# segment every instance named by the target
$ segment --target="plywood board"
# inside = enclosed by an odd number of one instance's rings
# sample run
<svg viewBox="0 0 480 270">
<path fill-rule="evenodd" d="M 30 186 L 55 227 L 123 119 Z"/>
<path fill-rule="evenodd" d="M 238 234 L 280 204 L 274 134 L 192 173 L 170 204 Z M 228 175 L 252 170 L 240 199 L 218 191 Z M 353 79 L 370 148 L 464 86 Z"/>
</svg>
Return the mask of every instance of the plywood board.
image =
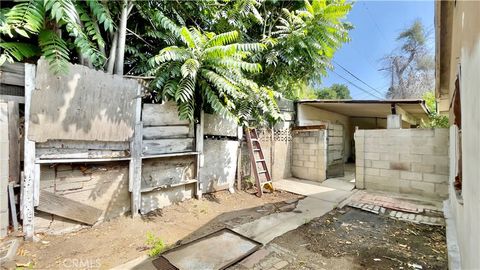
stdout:
<svg viewBox="0 0 480 270">
<path fill-rule="evenodd" d="M 37 209 L 41 211 L 59 216 L 81 222 L 86 224 L 91 225 L 95 224 L 102 214 L 101 210 L 78 202 L 55 194 L 47 191 L 40 191 L 40 203 Z"/>
<path fill-rule="evenodd" d="M 149 140 L 153 139 L 172 138 L 185 138 L 190 137 L 190 127 L 185 125 L 186 126 L 157 126 L 145 127 L 143 130 L 143 139 Z"/>
<path fill-rule="evenodd" d="M 67 75 L 56 76 L 51 73 L 47 62 L 43 60 L 38 60 L 36 87 L 32 94 L 28 138 L 36 142 L 43 142 L 54 139 L 96 141 L 129 141 L 133 134 L 135 119 L 135 111 L 137 92 L 139 86 L 137 81 L 129 79 L 116 75 L 110 75 L 100 71 L 96 71 L 80 65 L 69 65 L 69 71 Z"/>
<path fill-rule="evenodd" d="M 236 137 L 238 136 L 238 124 L 233 121 L 225 118 L 219 115 L 209 114 L 204 113 L 204 134 L 207 135 L 225 136 Z"/>
<path fill-rule="evenodd" d="M 144 160 L 143 162 L 141 188 L 146 189 L 179 184 L 194 179 L 195 163 L 195 156 L 189 156 L 187 157 L 180 157 L 164 158 Z"/>
<path fill-rule="evenodd" d="M 177 125 L 188 125 L 190 121 L 186 120 L 181 120 L 178 115 L 178 109 L 177 105 L 173 102 L 166 102 L 162 104 L 143 104 L 142 119 L 144 126 L 154 126 Z"/>
<path fill-rule="evenodd" d="M 24 86 L 25 81 L 24 80 L 25 69 L 23 63 L 9 63 L 7 62 L 0 66 L 0 83 L 3 84 L 15 85 L 20 86 Z"/>
<path fill-rule="evenodd" d="M 19 107 L 18 103 L 10 101 L 8 104 L 8 126 L 9 148 L 9 181 L 13 181 L 15 183 L 19 183 L 20 167 L 20 152 L 19 135 L 20 137 L 19 130 Z"/>
<path fill-rule="evenodd" d="M 150 140 L 143 140 L 143 155 L 151 155 L 167 153 L 171 153 L 184 152 L 193 151 L 193 138 L 187 138 L 183 139 L 172 139 Z"/>
</svg>

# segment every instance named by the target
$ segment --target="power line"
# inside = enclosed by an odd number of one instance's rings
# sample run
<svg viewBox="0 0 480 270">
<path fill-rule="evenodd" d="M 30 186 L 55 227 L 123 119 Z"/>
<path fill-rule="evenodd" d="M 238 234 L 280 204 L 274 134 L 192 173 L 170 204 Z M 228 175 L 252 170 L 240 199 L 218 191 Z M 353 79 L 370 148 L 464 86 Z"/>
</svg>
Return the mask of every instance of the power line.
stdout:
<svg viewBox="0 0 480 270">
<path fill-rule="evenodd" d="M 352 82 L 346 78 L 342 76 L 333 70 L 332 71 L 332 72 L 350 84 L 363 92 L 369 94 L 369 95 L 382 100 L 384 98 L 379 97 L 372 93 L 368 91 L 363 88 Z"/>
<path fill-rule="evenodd" d="M 346 72 L 350 75 L 356 79 L 361 82 L 368 87 L 382 96 L 385 94 L 383 93 L 382 93 L 378 90 L 374 88 L 364 81 L 355 75 L 347 69 L 338 63 L 336 61 L 332 60 L 333 63 L 337 65 Z"/>
<path fill-rule="evenodd" d="M 364 2 L 362 2 L 363 6 L 367 12 L 370 18 L 373 22 L 377 30 L 387 43 L 388 41 L 386 37 L 383 33 L 383 32 L 380 28 L 378 24 L 376 22 L 374 18 L 370 12 L 370 11 Z"/>
</svg>

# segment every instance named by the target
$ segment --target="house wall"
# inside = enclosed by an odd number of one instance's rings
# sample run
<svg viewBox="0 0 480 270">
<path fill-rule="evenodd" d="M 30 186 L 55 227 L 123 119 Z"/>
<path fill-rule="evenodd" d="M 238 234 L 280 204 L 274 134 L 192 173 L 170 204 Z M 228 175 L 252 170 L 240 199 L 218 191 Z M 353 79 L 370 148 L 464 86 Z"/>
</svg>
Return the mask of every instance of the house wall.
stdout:
<svg viewBox="0 0 480 270">
<path fill-rule="evenodd" d="M 327 161 L 327 130 L 298 130 L 293 132 L 292 155 L 292 164 L 291 166 L 292 176 L 303 179 L 322 182 L 326 179 Z"/>
<path fill-rule="evenodd" d="M 448 146 L 448 129 L 401 129 L 387 130 L 359 130 L 355 132 L 356 158 L 356 188 L 413 194 L 435 198 L 446 198 L 448 194 L 448 175 L 449 169 Z"/>
<path fill-rule="evenodd" d="M 303 104 L 298 104 L 297 111 L 297 122 L 299 126 L 304 126 L 326 124 L 339 124 L 343 125 L 344 129 L 344 158 L 345 163 L 352 154 L 352 149 L 353 131 L 351 123 L 349 117 L 344 115 L 320 109 L 309 105 Z"/>
<path fill-rule="evenodd" d="M 451 100 L 454 90 L 454 82 L 460 70 L 460 76 L 462 139 L 462 194 L 458 198 L 453 187 L 454 173 L 451 174 L 449 186 L 450 198 L 449 203 L 456 229 L 462 269 L 477 269 L 480 265 L 480 236 L 479 232 L 480 222 L 480 213 L 479 209 L 480 199 L 478 195 L 480 191 L 480 139 L 480 108 L 479 104 L 480 98 L 480 78 L 479 74 L 480 68 L 480 2 L 474 1 L 456 1 L 453 8 L 452 41 L 450 53 L 450 68 L 449 87 L 449 100 Z M 451 157 L 455 162 L 456 156 L 452 153 Z M 456 138 L 451 138 L 452 142 Z"/>
</svg>

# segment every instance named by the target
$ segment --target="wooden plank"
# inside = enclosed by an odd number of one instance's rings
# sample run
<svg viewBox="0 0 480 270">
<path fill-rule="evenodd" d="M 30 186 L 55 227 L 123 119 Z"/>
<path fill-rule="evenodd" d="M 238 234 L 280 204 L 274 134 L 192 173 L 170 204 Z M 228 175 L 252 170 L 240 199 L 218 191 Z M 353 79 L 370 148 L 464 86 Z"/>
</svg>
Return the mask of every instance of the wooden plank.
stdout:
<svg viewBox="0 0 480 270">
<path fill-rule="evenodd" d="M 61 76 L 52 74 L 46 61 L 41 58 L 38 62 L 36 91 L 33 92 L 30 116 L 30 132 L 26 135 L 35 142 L 43 142 L 56 139 L 69 140 L 102 141 L 131 141 L 135 124 L 135 115 L 138 84 L 137 80 L 126 79 L 118 75 L 112 75 L 80 65 L 68 64 L 69 73 Z"/>
<path fill-rule="evenodd" d="M 24 86 L 25 82 L 25 76 L 24 78 L 25 71 L 25 67 L 23 63 L 4 63 L 4 64 L 0 66 L 0 83 L 3 84 L 15 85 L 20 86 Z"/>
<path fill-rule="evenodd" d="M 9 141 L 8 130 L 8 103 L 0 103 L 0 239 L 6 236 L 8 232 L 9 219 L 8 216 L 8 195 L 9 171 L 8 173 L 9 165 Z"/>
<path fill-rule="evenodd" d="M 20 154 L 19 135 L 20 137 L 19 130 L 19 104 L 11 101 L 8 104 L 8 126 L 9 148 L 9 181 L 13 181 L 15 183 L 19 183 L 20 165 Z"/>
<path fill-rule="evenodd" d="M 45 148 L 72 149 L 95 150 L 129 150 L 129 142 L 115 142 L 107 141 L 103 142 L 95 141 L 87 141 L 65 140 L 49 140 L 46 142 L 37 143 L 37 149 L 41 148 Z"/>
<path fill-rule="evenodd" d="M 193 179 L 189 180 L 187 180 L 183 182 L 167 185 L 160 186 L 154 187 L 150 187 L 142 188 L 141 191 L 142 193 L 154 191 L 161 189 L 165 189 L 172 188 L 180 186 L 185 185 L 196 183 L 197 183 L 197 180 Z"/>
<path fill-rule="evenodd" d="M 196 168 L 195 161 L 196 160 L 194 156 L 189 157 L 174 157 L 166 159 L 151 159 L 143 161 L 141 187 L 142 190 L 164 186 L 168 186 L 181 183 L 196 178 L 194 173 Z"/>
<path fill-rule="evenodd" d="M 145 127 L 143 130 L 143 139 L 148 140 L 156 139 L 173 138 L 185 138 L 189 137 L 190 133 L 190 127 L 188 126 L 154 126 L 150 127 Z"/>
<path fill-rule="evenodd" d="M 200 113 L 200 121 L 196 124 L 195 129 L 195 149 L 199 154 L 196 160 L 196 173 L 195 171 L 197 182 L 195 186 L 195 195 L 197 199 L 202 199 L 202 185 L 201 187 L 202 180 L 201 171 L 204 166 L 204 130 L 205 114 L 203 110 Z"/>
<path fill-rule="evenodd" d="M 52 214 L 69 219 L 73 220 L 90 225 L 92 225 L 96 223 L 102 214 L 102 210 L 87 205 L 55 194 L 44 190 L 42 190 L 40 194 L 40 203 L 37 210 Z"/>
<path fill-rule="evenodd" d="M 20 104 L 24 104 L 25 102 L 25 98 L 23 96 L 5 95 L 0 95 L 0 102 L 7 102 L 12 101 Z"/>
<path fill-rule="evenodd" d="M 197 156 L 199 155 L 199 152 L 185 152 L 181 153 L 170 153 L 154 155 L 142 156 L 142 159 L 149 159 L 164 158 L 171 157 L 184 156 L 188 156 L 192 155 Z"/>
<path fill-rule="evenodd" d="M 193 151 L 193 143 L 194 139 L 190 138 L 183 139 L 172 139 L 150 140 L 143 140 L 143 155 L 151 155 L 167 153 L 171 153 L 184 152 Z"/>
<path fill-rule="evenodd" d="M 141 121 L 141 85 L 137 89 L 137 97 L 135 107 L 135 126 L 133 139 L 130 144 L 131 160 L 129 166 L 129 188 L 131 191 L 131 207 L 132 217 L 138 216 L 140 210 L 141 204 L 141 184 L 142 162 L 141 155 L 142 157 L 142 140 L 143 124 Z"/>
<path fill-rule="evenodd" d="M 126 161 L 131 160 L 131 158 L 130 157 L 126 157 L 124 158 L 94 158 L 74 159 L 39 159 L 35 160 L 35 163 L 40 164 L 48 164 L 67 163 L 90 163 L 105 162 Z"/>
<path fill-rule="evenodd" d="M 18 229 L 18 221 L 17 216 L 16 203 L 15 201 L 13 187 L 14 183 L 12 182 L 10 182 L 8 188 L 9 197 L 12 222 L 15 231 L 19 230 Z"/>
<path fill-rule="evenodd" d="M 34 232 L 34 188 L 35 166 L 35 142 L 29 140 L 27 136 L 25 136 L 24 141 L 24 179 L 22 196 L 23 200 L 22 215 L 23 213 L 23 230 L 26 240 L 32 240 Z M 35 65 L 29 64 L 25 64 L 25 122 L 24 133 L 28 134 L 30 127 L 29 123 L 30 117 L 30 109 L 32 93 L 35 89 Z"/>
<path fill-rule="evenodd" d="M 145 126 L 157 126 L 180 125 L 188 125 L 190 121 L 186 120 L 181 120 L 178 115 L 178 109 L 177 105 L 173 102 L 166 102 L 162 104 L 143 104 L 142 120 Z"/>
<path fill-rule="evenodd" d="M 66 159 L 70 158 L 74 159 L 93 158 L 114 158 L 127 157 L 129 156 L 129 152 L 125 150 L 121 151 L 103 150 L 94 150 L 72 149 L 45 148 L 36 148 L 36 154 L 37 158 L 42 159 Z"/>
</svg>

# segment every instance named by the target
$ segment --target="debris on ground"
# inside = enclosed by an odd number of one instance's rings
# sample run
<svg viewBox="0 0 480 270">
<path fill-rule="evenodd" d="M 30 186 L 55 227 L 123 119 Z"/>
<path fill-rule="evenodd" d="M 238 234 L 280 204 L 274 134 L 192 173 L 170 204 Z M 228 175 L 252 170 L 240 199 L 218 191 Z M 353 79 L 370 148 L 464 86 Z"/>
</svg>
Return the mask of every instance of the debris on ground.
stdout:
<svg viewBox="0 0 480 270">
<path fill-rule="evenodd" d="M 423 269 L 448 269 L 448 265 L 445 228 L 441 226 L 435 226 L 392 219 L 385 215 L 376 214 L 351 207 L 345 207 L 339 210 L 334 210 L 322 217 L 314 219 L 308 223 L 275 239 L 264 248 L 268 255 L 246 265 L 242 262 L 231 268 L 236 270 L 253 269 L 278 269 L 274 266 L 280 261 L 288 263 L 281 269 Z"/>
</svg>

